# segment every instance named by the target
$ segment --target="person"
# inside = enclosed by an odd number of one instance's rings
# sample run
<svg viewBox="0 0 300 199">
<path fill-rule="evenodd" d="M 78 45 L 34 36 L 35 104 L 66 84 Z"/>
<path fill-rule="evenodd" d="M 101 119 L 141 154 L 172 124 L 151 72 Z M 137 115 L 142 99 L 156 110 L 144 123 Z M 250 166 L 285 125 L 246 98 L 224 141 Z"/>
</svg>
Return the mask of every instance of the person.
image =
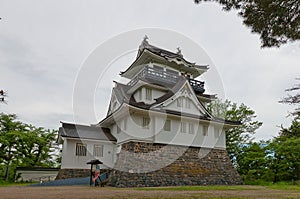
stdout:
<svg viewBox="0 0 300 199">
<path fill-rule="evenodd" d="M 98 186 L 99 184 L 98 180 L 99 174 L 99 173 L 96 169 L 94 175 L 94 180 L 93 178 L 95 186 Z"/>
</svg>

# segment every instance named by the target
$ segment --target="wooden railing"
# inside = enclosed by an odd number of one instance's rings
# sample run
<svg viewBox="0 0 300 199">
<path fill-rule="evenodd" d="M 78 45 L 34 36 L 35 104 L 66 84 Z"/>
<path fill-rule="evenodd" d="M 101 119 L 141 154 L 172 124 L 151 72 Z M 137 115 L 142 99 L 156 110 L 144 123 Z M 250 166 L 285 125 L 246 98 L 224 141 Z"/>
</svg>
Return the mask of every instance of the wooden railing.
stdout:
<svg viewBox="0 0 300 199">
<path fill-rule="evenodd" d="M 204 82 L 193 79 L 189 79 L 189 82 L 192 87 L 195 91 L 197 93 L 202 93 L 200 94 L 204 93 L 205 89 L 204 88 Z"/>
<path fill-rule="evenodd" d="M 153 80 L 160 83 L 173 84 L 174 84 L 177 82 L 179 75 L 180 74 L 171 73 L 166 71 L 153 68 L 149 67 L 150 66 L 145 66 L 143 70 L 132 79 L 127 85 L 131 86 L 135 85 L 138 81 L 140 79 L 147 79 L 153 81 Z M 188 79 L 189 82 L 192 87 L 195 91 L 195 92 L 202 93 L 205 91 L 204 88 L 204 82 L 193 79 Z"/>
<path fill-rule="evenodd" d="M 159 82 L 171 84 L 175 84 L 176 83 L 179 76 L 180 75 L 161 70 L 152 68 L 147 66 L 145 66 L 143 70 L 132 79 L 127 85 L 132 86 L 140 79 L 144 79 L 155 80 Z"/>
</svg>

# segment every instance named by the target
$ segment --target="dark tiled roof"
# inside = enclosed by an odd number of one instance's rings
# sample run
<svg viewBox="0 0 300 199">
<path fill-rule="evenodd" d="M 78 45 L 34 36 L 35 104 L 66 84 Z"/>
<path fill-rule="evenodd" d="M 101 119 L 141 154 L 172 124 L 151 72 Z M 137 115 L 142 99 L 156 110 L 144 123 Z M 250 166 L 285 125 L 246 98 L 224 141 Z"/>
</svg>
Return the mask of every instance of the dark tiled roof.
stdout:
<svg viewBox="0 0 300 199">
<path fill-rule="evenodd" d="M 208 115 L 196 115 L 188 113 L 186 113 L 178 111 L 166 109 L 162 110 L 152 109 L 148 106 L 150 105 L 139 106 L 136 104 L 129 104 L 136 107 L 137 108 L 146 109 L 144 110 L 149 110 L 153 111 L 166 113 L 171 115 L 180 116 L 188 117 L 198 119 L 205 120 L 209 122 L 211 121 L 214 122 L 222 123 L 230 125 L 240 125 L 243 124 L 239 121 L 234 121 L 226 120 L 219 118 L 214 117 L 212 118 Z"/>
<path fill-rule="evenodd" d="M 58 171 L 61 169 L 59 168 L 54 168 L 38 167 L 16 167 L 16 170 L 21 171 L 19 170 L 26 171 Z"/>
<path fill-rule="evenodd" d="M 158 104 L 168 99 L 173 96 L 173 95 L 179 91 L 179 90 L 183 85 L 186 81 L 185 77 L 181 76 L 179 76 L 177 83 L 171 88 L 170 89 L 166 94 L 156 99 L 155 105 L 156 104 Z"/>
<path fill-rule="evenodd" d="M 144 49 L 146 49 L 155 54 L 162 57 L 167 58 L 175 58 L 179 60 L 183 60 L 185 62 L 191 67 L 196 67 L 202 69 L 207 69 L 208 67 L 208 65 L 202 65 L 204 66 L 197 65 L 194 63 L 190 62 L 183 58 L 182 54 L 178 53 L 175 53 L 158 47 L 148 44 L 141 46 L 139 50 L 138 56 L 142 53 Z"/>
<path fill-rule="evenodd" d="M 181 76 L 179 76 L 178 81 L 173 85 L 172 86 L 168 85 L 164 85 L 164 87 L 168 89 L 168 92 L 155 100 L 157 101 L 151 104 L 146 104 L 143 102 L 136 102 L 132 95 L 131 94 L 127 94 L 128 89 L 130 89 L 130 86 L 126 85 L 116 82 L 116 86 L 114 89 L 118 99 L 121 103 L 125 103 L 134 106 L 134 107 L 143 109 L 147 110 L 151 110 L 151 106 L 152 107 L 157 104 L 161 103 L 170 98 L 176 93 L 179 91 L 179 90 L 183 85 L 187 81 L 185 77 Z M 183 116 L 210 121 L 213 121 L 223 123 L 230 125 L 238 125 L 242 124 L 238 121 L 231 121 L 218 118 L 209 115 L 207 110 L 203 105 L 202 108 L 206 110 L 207 114 L 202 116 L 185 113 L 181 113 L 180 111 L 167 110 L 163 110 L 163 113 L 164 112 L 178 116 Z M 216 99 L 216 96 L 214 95 L 201 94 L 197 96 L 200 96 L 206 98 L 212 99 Z M 152 85 L 155 83 L 150 81 L 148 83 L 147 79 L 146 79 L 141 80 Z M 159 111 L 157 110 L 152 110 L 155 111 Z"/>
<path fill-rule="evenodd" d="M 181 54 L 175 53 L 158 47 L 148 44 L 144 46 L 142 46 L 142 48 L 140 50 L 146 49 L 150 51 L 155 54 L 159 55 L 160 56 L 166 56 L 172 58 L 177 58 L 185 60 L 187 63 L 192 64 L 192 63 L 187 61 L 184 59 L 183 58 Z"/>
<path fill-rule="evenodd" d="M 101 128 L 99 127 L 82 125 L 66 123 L 62 123 L 62 127 L 59 128 L 59 135 L 63 137 L 77 138 L 88 139 L 100 140 L 109 141 L 116 141 L 116 138 L 110 133 L 110 129 L 106 128 Z"/>
<path fill-rule="evenodd" d="M 216 95 L 202 94 L 197 94 L 197 96 L 198 96 L 211 99 L 217 99 Z"/>
<path fill-rule="evenodd" d="M 147 79 L 143 79 L 142 81 L 150 84 L 160 86 L 168 89 L 168 92 L 164 95 L 156 99 L 156 102 L 152 103 L 154 104 L 146 105 L 145 103 L 141 102 L 136 102 L 132 95 L 131 94 L 127 94 L 127 92 L 130 87 L 131 86 L 126 85 L 116 82 L 115 81 L 116 85 L 113 89 L 117 97 L 119 102 L 126 102 L 130 104 L 138 106 L 140 105 L 144 107 L 146 107 L 144 106 L 150 107 L 156 104 L 158 104 L 166 100 L 174 95 L 182 86 L 186 81 L 186 80 L 183 76 L 179 76 L 178 81 L 173 85 L 159 85 L 154 83 L 156 82 L 148 81 Z"/>
<path fill-rule="evenodd" d="M 154 54 L 163 58 L 166 60 L 175 59 L 177 59 L 177 61 L 184 61 L 187 65 L 187 67 L 195 68 L 199 69 L 206 70 L 208 69 L 208 65 L 198 65 L 195 63 L 190 62 L 185 59 L 181 53 L 175 53 L 158 47 L 151 45 L 147 42 L 147 43 L 142 42 L 142 43 L 140 46 L 138 51 L 136 61 L 135 59 L 134 64 L 142 55 L 145 50 L 147 50 Z M 121 75 L 126 73 L 127 71 L 131 69 L 131 65 L 130 67 L 120 73 Z"/>
<path fill-rule="evenodd" d="M 119 83 L 115 81 L 114 81 L 116 85 L 113 89 L 118 101 L 121 103 L 125 100 L 125 101 L 129 101 L 131 97 L 131 95 L 128 95 L 127 92 L 130 87 L 130 86 Z"/>
</svg>

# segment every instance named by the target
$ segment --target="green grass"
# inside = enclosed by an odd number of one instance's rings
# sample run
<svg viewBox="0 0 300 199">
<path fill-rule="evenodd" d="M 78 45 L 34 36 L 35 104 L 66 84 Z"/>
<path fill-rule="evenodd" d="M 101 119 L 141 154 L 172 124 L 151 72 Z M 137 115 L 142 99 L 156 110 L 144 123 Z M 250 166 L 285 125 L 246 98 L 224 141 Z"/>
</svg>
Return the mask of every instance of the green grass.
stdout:
<svg viewBox="0 0 300 199">
<path fill-rule="evenodd" d="M 267 186 L 268 188 L 278 190 L 299 190 L 300 192 L 300 184 L 296 185 L 291 185 L 282 183 L 278 183 L 276 184 L 275 184 Z"/>
<path fill-rule="evenodd" d="M 158 190 L 175 191 L 192 191 L 209 190 L 252 190 L 261 189 L 260 187 L 256 186 L 255 187 L 249 186 L 238 185 L 232 186 L 225 186 L 211 185 L 209 186 L 187 186 L 169 187 L 160 187 L 142 188 L 138 188 L 135 190 L 149 190 L 149 191 L 154 190 Z"/>
<path fill-rule="evenodd" d="M 203 191 L 226 190 L 252 190 L 270 189 L 279 190 L 300 190 L 300 185 L 291 185 L 284 183 L 279 183 L 275 184 L 262 186 L 260 185 L 253 186 L 249 185 L 245 185 L 223 186 L 214 185 L 208 186 L 188 186 L 168 187 L 161 187 L 141 188 L 136 188 L 136 190 L 145 190 L 150 191 L 155 190 L 174 191 Z"/>
<path fill-rule="evenodd" d="M 290 182 L 292 181 L 286 182 L 280 182 L 274 183 L 265 181 L 257 180 L 259 181 L 255 181 L 245 182 L 246 185 L 253 185 L 265 187 L 272 189 L 283 190 L 300 190 L 300 182 Z"/>
<path fill-rule="evenodd" d="M 6 186 L 27 186 L 35 183 L 21 182 L 12 182 L 0 180 L 0 187 L 3 186 L 1 187 Z"/>
</svg>

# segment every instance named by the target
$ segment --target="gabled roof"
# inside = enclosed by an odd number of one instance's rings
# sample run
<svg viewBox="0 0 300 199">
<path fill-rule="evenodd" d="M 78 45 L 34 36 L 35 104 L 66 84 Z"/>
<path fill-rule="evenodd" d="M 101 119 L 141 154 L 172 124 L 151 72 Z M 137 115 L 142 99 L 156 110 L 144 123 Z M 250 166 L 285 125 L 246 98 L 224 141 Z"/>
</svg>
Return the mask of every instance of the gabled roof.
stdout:
<svg viewBox="0 0 300 199">
<path fill-rule="evenodd" d="M 142 43 L 139 48 L 139 50 L 137 56 L 138 57 L 139 57 L 143 50 L 147 49 L 148 50 L 157 55 L 167 58 L 176 58 L 176 59 L 184 61 L 185 63 L 191 67 L 197 67 L 201 69 L 207 69 L 208 65 L 196 65 L 196 63 L 193 63 L 189 61 L 185 60 L 181 52 L 180 48 L 177 48 L 177 52 L 176 53 L 160 48 L 153 45 L 150 45 L 148 41 L 147 42 L 148 37 L 145 37 Z"/>
<path fill-rule="evenodd" d="M 142 102 L 136 102 L 132 95 L 127 93 L 127 92 L 130 88 L 131 87 L 117 82 L 115 82 L 116 86 L 113 89 L 118 99 L 118 101 L 122 103 L 123 102 L 130 104 L 134 106 L 141 107 L 145 107 L 149 108 L 166 100 L 174 95 L 182 86 L 186 81 L 185 77 L 181 76 L 179 76 L 177 83 L 171 87 L 170 85 L 163 85 L 167 87 L 168 91 L 166 94 L 154 100 L 156 100 L 157 101 L 151 104 L 146 104 Z M 153 82 L 149 81 L 146 79 L 144 79 L 145 83 L 147 83 L 150 85 L 156 84 Z"/>
<path fill-rule="evenodd" d="M 125 85 L 115 81 L 114 82 L 116 86 L 113 89 L 114 92 L 117 98 L 118 102 L 122 103 L 125 99 L 127 102 L 130 98 L 130 95 L 127 94 L 127 92 L 130 87 L 130 86 Z"/>
<path fill-rule="evenodd" d="M 109 115 L 98 123 L 98 125 L 102 126 L 101 125 L 108 122 L 110 124 L 115 122 L 111 122 L 116 118 L 114 115 L 114 114 L 118 114 L 117 112 L 121 111 L 121 113 L 124 106 L 126 106 L 130 108 L 128 109 L 134 108 L 131 110 L 138 109 L 153 112 L 162 113 L 166 113 L 170 115 L 182 117 L 187 117 L 201 120 L 203 121 L 220 123 L 226 125 L 233 126 L 237 126 L 243 124 L 239 121 L 235 121 L 225 120 L 220 118 L 214 117 L 210 117 L 207 115 L 198 115 L 172 110 L 167 109 L 167 110 L 156 109 L 152 109 L 149 105 L 141 103 L 131 104 L 124 102 L 118 109 L 117 111 Z M 127 112 L 128 108 L 123 109 Z"/>
<path fill-rule="evenodd" d="M 168 92 L 162 96 L 158 98 L 157 98 L 155 102 L 151 104 L 146 104 L 143 102 L 136 102 L 132 95 L 127 93 L 127 92 L 130 88 L 129 86 L 116 82 L 116 86 L 114 89 L 115 92 L 117 97 L 121 102 L 121 104 L 119 108 L 114 112 L 110 114 L 105 118 L 101 121 L 98 123 L 100 124 L 104 121 L 109 118 L 116 112 L 118 112 L 118 110 L 122 109 L 122 105 L 126 105 L 134 108 L 153 111 L 158 112 L 162 112 L 170 114 L 176 116 L 181 116 L 193 118 L 203 120 L 227 124 L 228 125 L 238 125 L 242 124 L 238 121 L 231 121 L 218 118 L 214 117 L 210 115 L 205 107 L 202 107 L 205 111 L 208 114 L 200 115 L 201 116 L 187 113 L 183 113 L 179 111 L 169 110 L 167 109 L 161 110 L 153 108 L 156 105 L 158 105 L 163 102 L 173 97 L 175 93 L 177 93 L 183 86 L 183 85 L 187 83 L 187 79 L 185 77 L 181 76 L 178 79 L 177 83 L 171 87 L 168 87 Z M 207 98 L 213 98 L 216 96 L 214 95 L 204 95 L 204 94 L 200 97 Z"/>
<path fill-rule="evenodd" d="M 106 141 L 110 141 L 114 142 L 117 141 L 115 137 L 110 133 L 110 129 L 108 128 L 103 128 L 94 126 L 78 125 L 79 124 L 63 123 L 62 121 L 62 127 L 59 128 L 59 136 L 64 137 L 72 138 L 87 139 L 101 140 Z"/>
<path fill-rule="evenodd" d="M 123 77 L 132 78 L 132 74 L 136 72 L 135 70 L 139 70 L 139 65 L 141 68 L 141 64 L 145 64 L 149 62 L 154 59 L 155 60 L 159 60 L 163 60 L 166 64 L 167 62 L 170 67 L 173 65 L 178 70 L 187 71 L 191 73 L 194 77 L 198 76 L 208 70 L 208 65 L 196 65 L 196 63 L 193 63 L 186 60 L 181 53 L 181 52 L 178 47 L 178 52 L 176 53 L 167 50 L 151 45 L 144 38 L 144 40 L 140 46 L 138 52 L 136 60 L 123 72 L 120 73 Z M 135 71 L 132 73 L 130 72 Z"/>
</svg>

